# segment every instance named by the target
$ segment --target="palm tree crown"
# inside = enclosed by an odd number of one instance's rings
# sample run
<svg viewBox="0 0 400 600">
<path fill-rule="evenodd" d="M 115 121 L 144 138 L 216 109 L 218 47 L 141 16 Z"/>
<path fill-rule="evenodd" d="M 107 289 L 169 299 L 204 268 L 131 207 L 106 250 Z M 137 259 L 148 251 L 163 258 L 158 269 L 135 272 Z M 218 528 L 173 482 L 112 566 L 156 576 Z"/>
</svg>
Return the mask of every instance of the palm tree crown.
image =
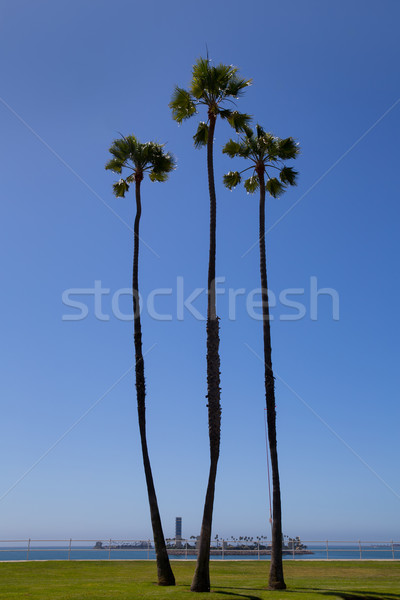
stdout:
<svg viewBox="0 0 400 600">
<path fill-rule="evenodd" d="M 227 188 L 232 189 L 240 183 L 242 178 L 242 172 L 253 169 L 252 175 L 244 181 L 244 187 L 248 193 L 253 193 L 259 188 L 261 172 L 267 174 L 266 190 L 275 198 L 281 195 L 286 189 L 288 185 L 296 185 L 297 172 L 291 167 L 285 166 L 284 160 L 293 159 L 299 154 L 299 146 L 291 137 L 283 139 L 274 136 L 270 133 L 266 133 L 261 126 L 257 125 L 255 133 L 249 126 L 245 125 L 243 134 L 238 141 L 229 140 L 222 151 L 232 158 L 237 157 L 248 159 L 254 164 L 240 172 L 232 171 L 224 176 L 224 183 Z M 270 175 L 271 169 L 278 170 L 278 177 Z"/>
<path fill-rule="evenodd" d="M 194 140 L 195 146 L 199 147 L 207 144 L 210 119 L 215 120 L 217 115 L 226 120 L 237 130 L 241 130 L 250 119 L 249 115 L 224 107 L 225 101 L 232 102 L 243 94 L 244 89 L 251 84 L 251 80 L 242 79 L 237 76 L 238 69 L 230 65 L 223 65 L 211 66 L 209 59 L 199 58 L 193 67 L 189 91 L 176 86 L 169 106 L 172 110 L 173 118 L 179 123 L 198 113 L 198 106 L 205 105 L 208 109 L 208 122 L 200 122 Z"/>
<path fill-rule="evenodd" d="M 113 184 L 113 190 L 116 197 L 124 197 L 132 182 L 140 183 L 143 179 L 144 173 L 148 172 L 151 181 L 163 182 L 167 180 L 170 172 L 174 169 L 176 165 L 174 157 L 169 153 L 163 151 L 164 145 L 153 142 L 141 143 L 133 134 L 128 136 L 114 140 L 109 150 L 113 157 L 105 166 L 106 170 L 111 170 L 117 173 L 121 173 L 123 168 L 130 170 L 131 174 L 124 178 Z"/>
</svg>

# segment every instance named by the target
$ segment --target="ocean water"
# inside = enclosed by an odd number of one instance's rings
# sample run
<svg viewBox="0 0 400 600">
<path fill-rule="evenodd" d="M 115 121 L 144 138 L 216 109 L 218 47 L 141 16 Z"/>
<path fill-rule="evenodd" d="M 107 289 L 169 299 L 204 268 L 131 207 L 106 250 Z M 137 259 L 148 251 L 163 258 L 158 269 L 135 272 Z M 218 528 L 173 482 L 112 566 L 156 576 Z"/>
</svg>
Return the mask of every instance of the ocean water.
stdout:
<svg viewBox="0 0 400 600">
<path fill-rule="evenodd" d="M 71 560 L 155 560 L 155 554 L 154 549 L 139 549 L 135 550 L 107 549 L 96 550 L 92 546 L 77 546 L 72 544 L 70 549 L 68 544 L 61 546 L 40 546 L 36 544 L 31 544 L 28 551 L 28 544 L 17 543 L 13 545 L 0 545 L 0 561 Z M 294 554 L 284 555 L 284 560 L 372 560 L 400 560 L 400 546 L 395 546 L 393 551 L 389 543 L 380 545 L 361 544 L 361 552 L 359 544 L 350 544 L 342 545 L 332 542 L 327 551 L 326 544 L 305 544 L 312 554 Z M 269 560 L 269 555 L 259 555 L 255 552 L 247 554 L 239 555 L 211 556 L 211 560 Z M 170 557 L 174 560 L 185 559 L 196 560 L 196 554 L 190 554 L 190 549 L 187 554 Z"/>
</svg>

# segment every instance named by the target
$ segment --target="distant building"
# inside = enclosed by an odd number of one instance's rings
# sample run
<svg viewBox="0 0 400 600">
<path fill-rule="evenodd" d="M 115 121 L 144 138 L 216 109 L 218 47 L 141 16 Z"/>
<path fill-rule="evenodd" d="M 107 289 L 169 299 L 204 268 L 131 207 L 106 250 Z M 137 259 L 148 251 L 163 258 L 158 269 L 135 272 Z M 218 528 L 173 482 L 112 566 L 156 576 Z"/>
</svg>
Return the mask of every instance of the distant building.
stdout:
<svg viewBox="0 0 400 600">
<path fill-rule="evenodd" d="M 175 533 L 176 547 L 179 548 L 181 547 L 182 533 L 182 517 L 176 517 L 175 524 Z"/>
</svg>

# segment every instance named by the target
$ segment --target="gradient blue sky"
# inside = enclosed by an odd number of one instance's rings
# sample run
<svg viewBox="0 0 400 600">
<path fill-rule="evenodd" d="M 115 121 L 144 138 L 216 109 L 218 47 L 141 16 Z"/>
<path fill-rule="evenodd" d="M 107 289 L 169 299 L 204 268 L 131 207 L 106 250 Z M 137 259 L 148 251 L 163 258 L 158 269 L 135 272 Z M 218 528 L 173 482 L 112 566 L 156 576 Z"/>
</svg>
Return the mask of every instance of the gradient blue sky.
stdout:
<svg viewBox="0 0 400 600">
<path fill-rule="evenodd" d="M 278 436 L 285 534 L 311 539 L 399 539 L 400 483 L 399 479 L 398 306 L 399 215 L 398 188 L 400 90 L 398 29 L 400 6 L 397 0 L 336 2 L 298 1 L 165 1 L 2 1 L 0 19 L 1 70 L 0 117 L 2 287 L 0 481 L 0 537 L 148 537 L 151 532 L 137 427 L 133 370 L 115 384 L 133 364 L 132 324 L 111 316 L 111 295 L 130 285 L 132 248 L 133 201 L 112 198 L 113 175 L 104 169 L 110 143 L 121 132 L 163 142 L 177 156 L 178 168 L 166 184 L 143 184 L 142 238 L 154 252 L 142 244 L 139 282 L 145 297 L 157 287 L 173 288 L 174 295 L 156 300 L 159 312 L 172 310 L 176 302 L 176 277 L 183 276 L 186 295 L 207 283 L 208 207 L 205 153 L 192 147 L 196 118 L 178 128 L 167 107 L 174 85 L 188 85 L 192 63 L 208 49 L 212 61 L 236 64 L 254 83 L 238 106 L 277 135 L 296 137 L 301 146 L 299 186 L 278 200 L 269 201 L 267 210 L 269 285 L 276 295 L 286 288 L 304 288 L 305 318 L 286 322 L 278 317 L 295 311 L 276 305 L 272 326 L 274 366 L 277 374 Z M 186 312 L 183 320 L 155 321 L 144 311 L 143 326 L 148 396 L 148 430 L 150 451 L 166 536 L 174 534 L 174 516 L 182 516 L 185 537 L 199 532 L 208 465 L 205 359 L 205 324 Z M 226 296 L 221 296 L 222 443 L 215 504 L 214 535 L 269 535 L 264 420 L 263 365 L 254 354 L 262 354 L 261 324 L 247 315 L 244 299 L 238 298 L 236 320 L 229 320 Z M 231 193 L 221 187 L 222 173 L 242 166 L 221 155 L 221 148 L 232 132 L 222 123 L 217 126 L 215 167 L 218 201 L 218 274 L 226 279 L 226 288 L 258 288 L 258 247 L 244 255 L 257 240 L 257 199 L 238 189 Z M 89 316 L 79 322 L 64 322 L 61 315 L 77 313 L 61 303 L 64 289 L 93 287 L 95 279 L 111 291 L 102 304 L 109 321 L 95 319 L 92 298 L 88 297 Z M 340 319 L 333 320 L 330 297 L 319 297 L 317 321 L 310 318 L 310 277 L 340 294 Z M 99 400 L 95 407 L 17 484 L 13 485 Z M 206 306 L 204 293 L 194 303 L 200 311 Z M 127 297 L 120 305 L 129 310 Z"/>
</svg>

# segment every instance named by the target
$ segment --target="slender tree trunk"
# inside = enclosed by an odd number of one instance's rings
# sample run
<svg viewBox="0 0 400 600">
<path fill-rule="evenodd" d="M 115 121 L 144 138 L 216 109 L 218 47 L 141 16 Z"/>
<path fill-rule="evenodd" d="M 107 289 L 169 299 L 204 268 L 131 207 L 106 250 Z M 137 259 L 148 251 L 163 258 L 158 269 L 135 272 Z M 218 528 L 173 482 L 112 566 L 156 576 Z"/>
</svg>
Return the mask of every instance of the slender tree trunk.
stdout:
<svg viewBox="0 0 400 600">
<path fill-rule="evenodd" d="M 216 249 L 216 199 L 213 166 L 213 142 L 216 118 L 211 113 L 208 136 L 207 149 L 207 160 L 210 206 L 210 236 L 208 282 L 207 340 L 207 384 L 208 414 L 210 449 L 210 470 L 204 508 L 197 562 L 196 568 L 191 587 L 191 591 L 200 592 L 210 592 L 209 565 L 212 521 L 216 476 L 220 445 L 221 411 L 220 398 L 220 368 L 219 345 L 219 320 L 216 314 L 216 298 L 215 275 Z"/>
<path fill-rule="evenodd" d="M 158 584 L 166 586 L 175 585 L 175 579 L 170 564 L 165 542 L 152 473 L 148 452 L 146 434 L 145 399 L 145 387 L 144 364 L 142 349 L 142 338 L 140 314 L 138 276 L 139 244 L 139 225 L 141 214 L 141 207 L 140 186 L 143 176 L 138 174 L 135 182 L 136 204 L 137 211 L 134 226 L 134 250 L 132 287 L 133 297 L 134 323 L 134 333 L 136 382 L 138 417 L 142 451 L 144 468 L 147 487 L 157 564 Z"/>
<path fill-rule="evenodd" d="M 281 505 L 280 487 L 277 450 L 276 427 L 275 384 L 272 366 L 271 341 L 270 329 L 269 306 L 266 263 L 265 234 L 265 190 L 264 165 L 258 172 L 260 184 L 259 231 L 260 263 L 260 268 L 262 295 L 263 317 L 264 356 L 265 372 L 265 388 L 267 412 L 267 422 L 273 486 L 272 544 L 269 581 L 269 590 L 287 589 L 284 581 L 282 557 L 282 528 Z"/>
</svg>

